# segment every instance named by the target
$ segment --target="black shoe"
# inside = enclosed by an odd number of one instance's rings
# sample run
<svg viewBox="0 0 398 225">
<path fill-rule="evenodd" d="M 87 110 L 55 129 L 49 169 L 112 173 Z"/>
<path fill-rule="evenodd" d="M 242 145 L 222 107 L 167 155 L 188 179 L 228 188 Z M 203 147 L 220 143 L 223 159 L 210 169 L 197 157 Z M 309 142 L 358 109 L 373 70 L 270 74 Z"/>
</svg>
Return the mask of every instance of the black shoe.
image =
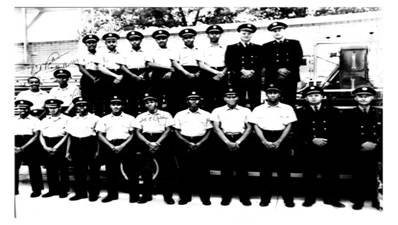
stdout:
<svg viewBox="0 0 398 225">
<path fill-rule="evenodd" d="M 371 206 L 376 209 L 378 210 L 382 210 L 382 207 L 380 206 L 380 202 L 377 200 L 374 201 L 373 200 Z"/>
<path fill-rule="evenodd" d="M 185 205 L 192 200 L 188 199 L 180 199 L 178 202 L 179 205 Z"/>
<path fill-rule="evenodd" d="M 88 199 L 89 199 L 90 202 L 94 202 L 98 200 L 99 196 L 97 195 L 90 195 Z"/>
<path fill-rule="evenodd" d="M 59 194 L 55 192 L 50 192 L 50 191 L 42 195 L 43 198 L 46 198 L 51 197 Z"/>
<path fill-rule="evenodd" d="M 137 202 L 137 203 L 142 204 L 143 204 L 147 202 L 152 200 L 152 196 L 144 196 L 140 198 Z"/>
<path fill-rule="evenodd" d="M 343 208 L 346 206 L 339 201 L 337 200 L 328 200 L 323 202 L 326 204 L 331 205 L 337 208 Z"/>
<path fill-rule="evenodd" d="M 222 198 L 221 205 L 226 206 L 230 204 L 231 200 L 231 198 Z"/>
<path fill-rule="evenodd" d="M 171 205 L 175 204 L 175 202 L 173 198 L 171 197 L 164 197 L 164 201 L 166 204 Z"/>
<path fill-rule="evenodd" d="M 135 195 L 130 195 L 129 198 L 129 202 L 131 203 L 135 203 L 139 201 L 139 197 Z"/>
<path fill-rule="evenodd" d="M 251 203 L 250 199 L 244 198 L 239 200 L 241 201 L 240 202 L 245 206 L 250 206 L 251 204 Z"/>
<path fill-rule="evenodd" d="M 41 191 L 35 191 L 31 193 L 30 197 L 33 198 L 39 197 L 41 195 Z"/>
<path fill-rule="evenodd" d="M 210 199 L 201 199 L 202 204 L 207 206 L 210 205 L 211 205 L 211 203 Z"/>
<path fill-rule="evenodd" d="M 68 199 L 71 201 L 75 201 L 80 200 L 88 197 L 84 195 L 75 195 L 70 198 Z"/>
<path fill-rule="evenodd" d="M 265 207 L 269 205 L 270 203 L 270 198 L 261 198 L 261 200 L 259 204 L 261 207 Z"/>
<path fill-rule="evenodd" d="M 293 201 L 286 201 L 284 202 L 286 207 L 291 208 L 293 208 L 295 205 Z"/>
<path fill-rule="evenodd" d="M 316 201 L 313 199 L 305 199 L 305 200 L 302 205 L 302 206 L 306 207 L 310 207 L 315 204 Z"/>
<path fill-rule="evenodd" d="M 59 198 L 65 198 L 69 195 L 68 194 L 67 192 L 63 192 L 59 194 Z"/>
<path fill-rule="evenodd" d="M 102 202 L 105 203 L 110 202 L 114 200 L 117 200 L 118 198 L 118 196 L 114 196 L 108 195 L 103 199 L 102 198 Z"/>
<path fill-rule="evenodd" d="M 364 204 L 363 202 L 357 202 L 352 205 L 352 209 L 357 210 L 359 210 L 363 208 Z"/>
</svg>

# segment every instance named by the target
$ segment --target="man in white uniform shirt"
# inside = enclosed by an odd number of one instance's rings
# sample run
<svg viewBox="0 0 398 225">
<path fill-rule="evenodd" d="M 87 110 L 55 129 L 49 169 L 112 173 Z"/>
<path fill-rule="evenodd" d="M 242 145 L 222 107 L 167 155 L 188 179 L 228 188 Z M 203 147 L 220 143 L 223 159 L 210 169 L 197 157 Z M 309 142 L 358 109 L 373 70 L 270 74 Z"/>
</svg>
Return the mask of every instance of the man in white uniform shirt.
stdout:
<svg viewBox="0 0 398 225">
<path fill-rule="evenodd" d="M 187 97 L 188 109 L 178 112 L 174 118 L 174 126 L 178 143 L 178 150 L 179 171 L 181 180 L 179 190 L 180 188 L 180 199 L 179 204 L 183 205 L 192 200 L 192 192 L 198 192 L 201 200 L 204 205 L 210 205 L 209 174 L 208 161 L 207 157 L 208 145 L 207 141 L 209 137 L 212 126 L 210 119 L 210 113 L 199 108 L 200 96 L 196 91 L 192 91 Z"/>
<path fill-rule="evenodd" d="M 261 164 L 261 169 L 260 178 L 262 182 L 262 190 L 260 206 L 266 206 L 270 203 L 271 197 L 271 186 L 272 172 L 277 172 L 280 180 L 280 184 L 282 191 L 282 196 L 287 207 L 294 207 L 293 197 L 289 188 L 290 183 L 289 182 L 290 178 L 289 171 L 288 160 L 290 156 L 288 143 L 286 139 L 290 131 L 293 122 L 297 120 L 296 115 L 293 109 L 290 105 L 284 104 L 279 102 L 280 94 L 280 89 L 273 84 L 270 84 L 266 89 L 267 101 L 254 109 L 250 117 L 249 121 L 254 124 L 254 129 L 261 142 L 260 153 L 264 159 Z"/>
<path fill-rule="evenodd" d="M 146 88 L 147 84 L 147 62 L 150 61 L 146 51 L 145 52 L 141 46 L 141 43 L 143 38 L 143 34 L 137 31 L 131 31 L 127 33 L 126 38 L 131 44 L 131 48 L 126 54 L 122 56 L 123 64 L 121 68 L 125 75 L 123 79 L 124 79 L 125 88 L 125 92 L 128 103 L 125 111 L 130 114 L 134 115 L 138 114 L 139 98 L 142 94 Z"/>
<path fill-rule="evenodd" d="M 185 97 L 189 91 L 194 89 L 197 90 L 199 89 L 199 79 L 200 73 L 198 61 L 200 57 L 199 50 L 194 44 L 194 41 L 197 34 L 196 30 L 189 28 L 187 28 L 180 31 L 179 35 L 182 39 L 185 45 L 175 53 L 171 58 L 173 65 L 176 69 L 176 80 L 173 86 L 176 91 L 175 96 L 173 96 L 177 98 L 177 109 L 178 111 L 182 110 L 185 102 Z"/>
<path fill-rule="evenodd" d="M 123 81 L 123 74 L 121 69 L 121 65 L 123 64 L 122 56 L 121 55 L 117 48 L 117 44 L 120 37 L 117 33 L 107 33 L 101 38 L 105 41 L 106 49 L 99 54 L 98 69 L 101 71 L 102 75 L 100 86 L 103 96 L 103 104 L 106 106 L 109 100 L 112 96 L 117 95 L 125 98 L 124 93 L 125 88 Z M 109 108 L 104 106 L 105 110 L 105 114 L 109 112 Z"/>
<path fill-rule="evenodd" d="M 26 162 L 28 166 L 29 170 L 30 184 L 31 184 L 32 192 L 30 196 L 33 198 L 41 195 L 41 191 L 43 188 L 43 183 L 41 170 L 40 165 L 40 152 L 37 143 L 38 138 L 39 134 L 39 127 L 40 121 L 35 117 L 29 114 L 30 108 L 33 104 L 32 102 L 25 100 L 18 100 L 14 102 L 19 114 L 13 118 L 14 131 L 15 143 L 15 194 L 17 195 L 19 192 L 18 188 L 19 184 L 19 171 L 22 161 Z"/>
<path fill-rule="evenodd" d="M 103 101 L 103 91 L 101 87 L 101 82 L 100 82 L 102 75 L 101 71 L 99 71 L 98 64 L 100 60 L 98 57 L 97 44 L 99 40 L 98 36 L 91 34 L 89 34 L 83 37 L 82 42 L 86 45 L 87 49 L 83 51 L 78 53 L 77 61 L 77 65 L 82 75 L 80 80 L 80 84 L 81 96 L 87 99 L 90 104 L 92 108 L 92 112 L 97 115 L 101 115 L 104 106 Z"/>
<path fill-rule="evenodd" d="M 34 76 L 32 76 L 27 79 L 29 86 L 29 90 L 22 91 L 16 96 L 16 100 L 27 100 L 33 103 L 32 107 L 31 108 L 31 115 L 32 115 L 40 119 L 45 116 L 44 105 L 45 99 L 46 101 L 49 97 L 49 96 L 47 92 L 43 90 L 40 90 L 40 83 L 41 83 L 39 78 Z"/>
<path fill-rule="evenodd" d="M 54 71 L 53 75 L 56 79 L 59 84 L 59 86 L 58 87 L 54 87 L 50 90 L 49 94 L 50 98 L 54 98 L 63 101 L 63 103 L 61 107 L 61 111 L 68 115 L 70 115 L 73 108 L 73 105 L 72 100 L 77 97 L 80 96 L 80 92 L 79 88 L 75 85 L 68 84 L 68 80 L 70 79 L 71 75 L 71 74 L 68 70 L 64 69 L 58 69 Z"/>
<path fill-rule="evenodd" d="M 173 156 L 168 145 L 169 143 L 168 138 L 171 128 L 174 123 L 173 119 L 170 113 L 158 109 L 157 98 L 150 93 L 144 93 L 143 101 L 147 110 L 147 111 L 137 116 L 136 131 L 139 142 L 137 146 L 142 164 L 142 168 L 141 172 L 144 184 L 143 191 L 143 196 L 140 202 L 144 203 L 152 200 L 152 193 L 153 186 L 151 170 L 150 166 L 153 159 L 157 160 L 160 168 L 159 175 L 159 182 L 161 186 L 160 190 L 163 194 L 164 201 L 168 204 L 174 204 L 174 201 L 172 197 L 172 188 L 171 190 L 172 175 L 175 174 L 175 165 Z"/>
<path fill-rule="evenodd" d="M 45 106 L 49 113 L 41 122 L 40 127 L 40 141 L 43 148 L 47 153 L 46 165 L 47 173 L 47 178 L 49 191 L 41 197 L 50 197 L 58 194 L 60 198 L 66 198 L 69 190 L 69 181 L 66 156 L 66 142 L 68 135 L 66 132 L 66 127 L 70 117 L 62 114 L 60 108 L 62 104 L 62 101 L 57 99 L 49 99 L 45 101 Z"/>
<path fill-rule="evenodd" d="M 250 114 L 250 109 L 241 106 L 237 104 L 239 99 L 237 93 L 233 88 L 230 87 L 226 90 L 224 99 L 226 105 L 214 109 L 211 114 L 211 118 L 215 132 L 221 141 L 219 150 L 222 158 L 221 176 L 223 180 L 223 189 L 221 205 L 229 205 L 231 201 L 233 193 L 232 188 L 236 188 L 239 192 L 239 197 L 242 204 L 246 206 L 252 205 L 251 204 L 249 197 L 244 188 L 247 183 L 247 175 L 245 151 L 247 150 L 247 139 L 251 130 L 251 126 L 248 121 L 248 118 Z M 237 173 L 236 177 L 233 176 L 233 170 Z"/>
<path fill-rule="evenodd" d="M 200 90 L 204 98 L 205 102 L 205 109 L 209 110 L 220 106 L 224 103 L 223 98 L 223 91 L 226 87 L 226 69 L 224 61 L 225 56 L 226 46 L 220 44 L 219 40 L 223 32 L 223 28 L 218 25 L 210 25 L 206 30 L 209 39 L 209 43 L 204 47 L 200 49 L 201 54 L 201 58 L 199 60 L 199 65 L 202 70 L 200 75 L 201 81 L 201 85 Z"/>
<path fill-rule="evenodd" d="M 79 200 L 85 198 L 89 197 L 89 201 L 95 201 L 98 199 L 99 191 L 99 164 L 97 160 L 98 152 L 98 140 L 96 134 L 95 127 L 99 119 L 99 117 L 88 112 L 88 101 L 82 97 L 77 97 L 72 101 L 76 108 L 76 115 L 69 120 L 66 130 L 70 134 L 67 143 L 66 158 L 71 160 L 73 168 L 75 181 L 74 187 L 75 195 L 69 199 L 72 201 Z M 89 176 L 89 182 L 87 180 Z"/>
<path fill-rule="evenodd" d="M 169 112 L 175 113 L 176 106 L 175 99 L 172 95 L 174 90 L 172 85 L 175 81 L 175 74 L 173 74 L 175 70 L 172 64 L 171 60 L 172 50 L 167 46 L 168 40 L 170 35 L 168 31 L 161 29 L 153 32 L 152 37 L 156 42 L 158 46 L 153 49 L 151 53 L 152 58 L 148 63 L 149 68 L 148 85 L 147 84 L 148 91 L 150 91 L 157 96 L 161 96 L 162 105 L 164 102 L 165 104 L 160 106 L 160 108 L 167 108 Z"/>
<path fill-rule="evenodd" d="M 103 151 L 105 161 L 107 180 L 107 187 L 108 195 L 101 201 L 105 203 L 118 199 L 118 190 L 121 179 L 120 165 L 122 164 L 127 171 L 128 179 L 128 185 L 130 197 L 129 201 L 132 203 L 137 201 L 138 196 L 136 192 L 137 190 L 136 185 L 138 182 L 130 166 L 134 166 L 134 153 L 131 146 L 131 142 L 134 134 L 134 129 L 136 121 L 134 117 L 122 111 L 123 105 L 123 100 L 118 96 L 113 96 L 110 101 L 111 113 L 101 118 L 98 122 L 95 129 L 97 130 L 99 139 L 104 144 Z"/>
</svg>

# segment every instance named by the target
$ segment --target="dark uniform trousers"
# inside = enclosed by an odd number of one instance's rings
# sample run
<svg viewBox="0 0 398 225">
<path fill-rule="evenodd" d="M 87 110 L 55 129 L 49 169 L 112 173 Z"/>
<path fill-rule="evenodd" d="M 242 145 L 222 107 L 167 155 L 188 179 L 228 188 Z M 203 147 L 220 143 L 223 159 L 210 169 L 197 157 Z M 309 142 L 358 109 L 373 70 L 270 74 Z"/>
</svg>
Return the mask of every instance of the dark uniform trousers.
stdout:
<svg viewBox="0 0 398 225">
<path fill-rule="evenodd" d="M 247 158 L 245 154 L 248 144 L 246 138 L 245 141 L 241 143 L 240 148 L 236 151 L 232 151 L 228 149 L 224 143 L 221 149 L 221 157 L 223 157 L 221 164 L 221 173 L 222 191 L 223 189 L 222 198 L 225 199 L 230 199 L 235 193 L 236 190 L 241 200 L 250 198 L 244 185 L 249 184 L 248 179 L 247 163 L 246 160 Z M 224 134 L 230 141 L 234 142 L 240 138 L 242 134 Z M 234 171 L 236 172 L 236 176 L 234 178 Z"/>
<path fill-rule="evenodd" d="M 226 75 L 221 79 L 219 80 L 215 80 L 212 78 L 216 75 L 205 70 L 201 70 L 200 79 L 200 88 L 199 90 L 204 99 L 202 108 L 206 110 L 206 111 L 210 111 L 217 107 L 219 107 L 225 104 L 224 100 L 223 99 L 224 95 L 223 90 L 226 90 L 227 84 L 227 77 Z M 211 67 L 214 69 L 218 71 L 223 71 L 224 67 Z"/>
<path fill-rule="evenodd" d="M 130 142 L 124 149 L 117 153 L 110 149 L 106 146 L 104 146 L 103 158 L 105 162 L 107 181 L 107 188 L 108 196 L 114 197 L 118 197 L 118 193 L 121 186 L 122 177 L 121 170 L 121 166 L 127 171 L 128 181 L 128 188 L 130 195 L 135 195 L 136 185 L 138 181 L 134 180 L 131 170 L 132 170 L 131 166 L 135 164 L 134 152 L 133 151 Z M 116 146 L 121 144 L 127 140 L 124 139 L 116 139 L 109 142 Z"/>
<path fill-rule="evenodd" d="M 291 183 L 289 161 L 290 161 L 288 140 L 285 139 L 280 145 L 278 150 L 267 150 L 269 149 L 260 150 L 262 157 L 263 161 L 260 165 L 260 171 L 261 189 L 264 190 L 260 197 L 265 200 L 271 198 L 272 192 L 273 185 L 272 184 L 272 173 L 275 172 L 277 173 L 279 182 L 280 192 L 285 202 L 288 201 L 292 201 L 293 197 L 290 189 Z M 263 134 L 266 140 L 271 142 L 275 141 L 279 138 L 283 131 L 269 131 L 263 130 Z M 263 145 L 262 148 L 266 148 Z"/>
<path fill-rule="evenodd" d="M 136 80 L 129 75 L 125 74 L 124 73 L 124 77 L 122 81 L 123 85 L 123 91 L 127 101 L 127 105 L 126 112 L 131 115 L 137 115 L 139 109 L 140 101 L 140 96 L 142 96 L 145 91 L 147 86 L 148 86 L 148 76 L 147 69 L 145 68 L 138 68 L 136 69 L 132 68 L 128 70 L 137 75 L 144 74 L 144 79 L 146 80 L 138 81 Z"/>
<path fill-rule="evenodd" d="M 98 100 L 101 102 L 103 111 L 100 113 L 95 115 L 103 116 L 110 113 L 111 110 L 110 110 L 108 102 L 111 97 L 115 95 L 117 95 L 122 98 L 127 99 L 126 90 L 128 85 L 127 84 L 127 80 L 121 69 L 113 70 L 115 69 L 108 69 L 112 72 L 118 75 L 123 75 L 123 78 L 120 83 L 116 84 L 113 82 L 115 78 L 107 75 L 100 72 L 101 76 L 101 78 L 97 83 L 96 93 L 100 99 Z"/>
<path fill-rule="evenodd" d="M 67 193 L 69 190 L 69 184 L 68 165 L 66 157 L 65 159 L 66 151 L 66 143 L 62 144 L 55 153 L 47 153 L 46 161 L 47 175 L 47 179 L 49 190 L 49 192 L 61 194 Z M 52 147 L 56 145 L 63 137 L 44 137 L 48 147 Z"/>
<path fill-rule="evenodd" d="M 159 107 L 166 111 L 175 113 L 177 104 L 176 106 L 175 100 L 173 94 L 174 88 L 173 86 L 176 81 L 175 79 L 176 73 L 172 73 L 170 79 L 165 79 L 162 77 L 167 73 L 171 71 L 167 69 L 157 68 L 152 68 L 146 81 L 145 90 L 151 92 L 156 96 L 160 97 L 159 102 L 160 106 Z M 144 109 L 141 111 L 145 111 Z"/>
<path fill-rule="evenodd" d="M 143 143 L 141 141 L 137 149 L 142 154 L 139 156 L 141 160 L 142 168 L 140 168 L 144 184 L 143 189 L 144 194 L 150 195 L 153 193 L 153 189 L 152 189 L 154 185 L 152 177 L 152 173 L 154 172 L 153 163 L 154 158 L 157 162 L 159 167 L 158 180 L 159 189 L 165 198 L 171 198 L 175 187 L 177 169 L 174 154 L 170 145 L 170 137 L 167 137 L 162 143 L 161 147 L 154 153 L 150 153 L 147 146 Z M 143 133 L 144 137 L 149 141 L 153 142 L 158 140 L 162 133 Z"/>
<path fill-rule="evenodd" d="M 265 78 L 266 84 L 273 83 L 279 86 L 281 90 L 281 95 L 282 97 L 281 102 L 291 105 L 293 108 L 296 103 L 297 82 L 300 81 L 299 68 L 302 63 L 303 57 L 303 52 L 299 41 L 291 39 L 286 39 L 280 43 L 273 41 L 263 44 L 264 63 L 266 70 L 266 76 Z M 291 73 L 284 77 L 283 77 L 277 72 L 279 68 L 287 68 Z"/>
<path fill-rule="evenodd" d="M 353 151 L 352 155 L 353 177 L 353 184 L 354 192 L 353 198 L 354 202 L 362 202 L 367 199 L 371 199 L 372 201 L 377 200 L 377 187 L 378 165 L 382 160 L 382 110 L 377 108 L 371 107 L 368 113 L 362 112 L 359 108 L 355 108 L 347 112 L 348 116 L 347 129 L 350 133 L 351 148 Z M 377 143 L 376 149 L 369 151 L 360 151 L 362 142 L 363 143 L 367 141 Z"/>
<path fill-rule="evenodd" d="M 15 154 L 15 193 L 18 193 L 19 181 L 19 170 L 23 162 L 27 163 L 29 171 L 30 182 L 31 186 L 33 192 L 40 192 L 43 188 L 43 182 L 40 164 L 42 154 L 40 146 L 37 145 L 40 144 L 36 141 L 26 149 L 22 152 Z M 23 146 L 27 141 L 31 139 L 32 135 L 15 135 L 15 146 L 18 147 Z"/>
<path fill-rule="evenodd" d="M 228 69 L 228 84 L 233 86 L 237 89 L 238 95 L 240 99 L 241 104 L 247 107 L 252 109 L 257 106 L 261 103 L 261 73 L 260 75 L 261 67 L 261 46 L 256 44 L 252 43 L 245 47 L 240 43 L 227 46 L 225 57 L 225 63 Z M 255 72 L 253 76 L 249 78 L 243 78 L 241 73 L 241 69 L 254 70 Z"/>
<path fill-rule="evenodd" d="M 71 136 L 71 142 L 70 151 L 71 155 L 75 181 L 74 188 L 76 195 L 83 196 L 87 196 L 87 191 L 90 196 L 99 196 L 99 172 L 100 166 L 98 161 L 95 157 L 98 145 L 98 141 L 96 136 L 91 136 L 80 138 L 75 137 Z"/>
<path fill-rule="evenodd" d="M 337 182 L 338 180 L 338 173 L 342 167 L 342 166 L 338 159 L 343 151 L 338 148 L 343 146 L 341 144 L 337 145 L 337 141 L 341 140 L 339 132 L 341 128 L 339 120 L 340 114 L 336 108 L 330 107 L 323 103 L 320 109 L 315 111 L 307 104 L 298 110 L 298 128 L 296 137 L 302 153 L 304 168 L 304 192 L 305 196 L 308 201 L 314 201 L 317 196 L 322 196 L 325 201 L 334 201 L 339 199 Z M 320 147 L 311 142 L 315 138 L 323 138 L 327 139 L 327 145 Z M 321 179 L 317 179 L 317 174 L 321 174 Z"/>
<path fill-rule="evenodd" d="M 174 81 L 172 85 L 172 98 L 174 99 L 172 105 L 170 102 L 170 112 L 173 115 L 182 110 L 186 108 L 186 97 L 189 92 L 193 90 L 199 90 L 200 84 L 200 74 L 198 79 L 198 77 L 193 78 L 189 78 L 181 72 L 180 71 L 176 71 L 175 73 L 175 77 Z M 182 66 L 184 69 L 191 73 L 196 73 L 200 71 L 198 66 Z"/>
<path fill-rule="evenodd" d="M 108 78 L 103 77 L 106 76 L 99 71 L 95 70 L 88 70 L 88 72 L 96 78 L 99 80 L 95 83 L 92 79 L 87 76 L 83 74 L 80 80 L 80 88 L 82 97 L 83 97 L 88 100 L 92 109 L 92 112 L 99 116 L 102 116 L 103 111 L 105 110 L 106 100 L 109 96 L 106 95 L 107 91 L 106 82 L 104 81 Z"/>
<path fill-rule="evenodd" d="M 207 156 L 208 145 L 206 142 L 202 144 L 202 146 L 194 152 L 188 152 L 187 145 L 180 140 L 178 140 L 178 158 L 180 181 L 179 194 L 181 199 L 191 200 L 193 193 L 198 193 L 202 200 L 210 200 L 209 177 L 209 170 Z M 187 140 L 196 143 L 201 140 L 203 136 L 192 137 L 184 136 Z"/>
</svg>

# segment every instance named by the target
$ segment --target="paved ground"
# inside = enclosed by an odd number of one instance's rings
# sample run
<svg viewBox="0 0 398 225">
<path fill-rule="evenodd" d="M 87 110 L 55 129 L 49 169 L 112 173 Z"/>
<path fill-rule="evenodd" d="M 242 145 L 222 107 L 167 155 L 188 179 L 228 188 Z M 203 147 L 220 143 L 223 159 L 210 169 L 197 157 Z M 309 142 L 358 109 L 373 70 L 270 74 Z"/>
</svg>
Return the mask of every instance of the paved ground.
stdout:
<svg viewBox="0 0 398 225">
<path fill-rule="evenodd" d="M 344 200 L 345 208 L 339 209 L 326 205 L 320 200 L 311 208 L 306 208 L 301 206 L 303 199 L 295 199 L 296 207 L 292 208 L 286 208 L 281 198 L 274 197 L 268 207 L 259 207 L 260 198 L 252 198 L 252 206 L 246 207 L 241 204 L 238 199 L 234 199 L 229 206 L 220 206 L 221 199 L 217 196 L 212 197 L 212 206 L 203 206 L 198 197 L 194 197 L 192 202 L 184 206 L 176 205 L 165 205 L 161 195 L 156 195 L 153 201 L 145 204 L 128 203 L 128 194 L 120 193 L 119 200 L 108 203 L 103 203 L 99 200 L 95 202 L 90 202 L 86 199 L 72 202 L 67 199 L 61 199 L 57 196 L 49 198 L 30 198 L 31 189 L 27 182 L 27 167 L 22 165 L 21 174 L 20 194 L 15 197 L 15 218 L 13 222 L 20 224 L 43 224 L 82 224 L 122 224 L 264 224 L 272 221 L 276 222 L 297 223 L 302 221 L 306 223 L 329 224 L 335 224 L 340 221 L 344 223 L 351 220 L 372 221 L 376 222 L 383 218 L 383 213 L 370 207 L 369 201 L 361 211 L 355 211 L 351 209 L 352 204 Z M 99 196 L 103 197 L 107 194 L 103 190 Z M 174 199 L 179 200 L 175 194 Z M 68 198 L 74 194 L 70 193 Z"/>
</svg>

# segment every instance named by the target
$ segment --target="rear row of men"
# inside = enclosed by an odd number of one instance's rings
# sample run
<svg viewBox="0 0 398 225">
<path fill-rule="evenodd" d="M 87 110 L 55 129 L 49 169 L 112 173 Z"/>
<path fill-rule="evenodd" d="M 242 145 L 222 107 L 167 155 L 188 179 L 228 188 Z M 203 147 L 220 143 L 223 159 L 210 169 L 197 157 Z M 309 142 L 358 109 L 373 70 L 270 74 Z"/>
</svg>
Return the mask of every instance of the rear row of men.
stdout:
<svg viewBox="0 0 398 225">
<path fill-rule="evenodd" d="M 87 46 L 87 50 L 79 53 L 77 64 L 82 75 L 80 84 L 82 95 L 92 104 L 96 115 L 102 116 L 103 111 L 107 111 L 106 100 L 115 94 L 126 99 L 126 112 L 134 115 L 138 114 L 137 103 L 140 95 L 147 91 L 152 91 L 168 104 L 168 109 L 173 115 L 182 109 L 185 96 L 189 91 L 194 89 L 200 91 L 204 99 L 204 108 L 209 111 L 223 104 L 223 95 L 222 91 L 228 84 L 235 87 L 243 105 L 252 109 L 260 103 L 262 82 L 278 84 L 281 89 L 283 102 L 293 106 L 295 104 L 297 83 L 300 79 L 299 68 L 303 59 L 303 53 L 299 41 L 285 38 L 283 32 L 287 25 L 281 22 L 273 22 L 267 27 L 276 40 L 260 45 L 251 42 L 252 37 L 258 28 L 252 24 L 241 24 L 237 29 L 240 39 L 238 43 L 226 46 L 219 43 L 220 38 L 224 30 L 220 25 L 211 25 L 206 30 L 209 40 L 208 44 L 199 48 L 195 44 L 196 30 L 189 28 L 182 29 L 179 33 L 184 45 L 175 49 L 169 48 L 167 44 L 170 33 L 165 30 L 157 30 L 152 35 L 158 45 L 150 50 L 140 47 L 144 35 L 137 31 L 131 31 L 126 36 L 132 48 L 124 52 L 117 47 L 120 36 L 115 33 L 107 33 L 101 37 L 107 48 L 102 52 L 97 50 L 97 44 L 101 39 L 93 34 L 86 35 L 81 41 Z"/>
<path fill-rule="evenodd" d="M 269 83 L 265 89 L 267 100 L 252 110 L 238 104 L 240 94 L 232 87 L 226 87 L 223 95 L 224 105 L 216 108 L 210 113 L 200 108 L 201 97 L 197 90 L 192 91 L 184 98 L 188 108 L 176 113 L 174 117 L 168 112 L 159 109 L 159 98 L 151 92 L 145 93 L 142 98 L 146 111 L 135 117 L 124 112 L 125 99 L 113 95 L 108 102 L 110 113 L 100 118 L 88 110 L 89 101 L 84 97 L 77 97 L 72 101 L 77 115 L 70 117 L 61 112 L 62 101 L 58 99 L 48 99 L 44 102 L 47 114 L 41 121 L 29 113 L 33 103 L 25 99 L 16 100 L 15 105 L 18 112 L 14 123 L 16 168 L 15 175 L 15 191 L 18 195 L 18 172 L 22 159 L 28 163 L 32 188 L 31 198 L 41 196 L 43 185 L 40 167 L 39 151 L 44 152 L 49 191 L 41 197 L 49 197 L 57 195 L 61 198 L 67 197 L 69 188 L 68 180 L 67 160 L 71 161 L 75 182 L 74 187 L 75 195 L 69 200 L 80 200 L 88 197 L 89 201 L 96 201 L 99 197 L 99 157 L 103 158 L 106 171 L 107 195 L 101 202 L 108 202 L 118 199 L 118 185 L 121 163 L 128 177 L 129 202 L 145 203 L 152 200 L 153 191 L 152 168 L 153 158 L 159 163 L 160 171 L 159 178 L 164 201 L 168 204 L 174 204 L 173 192 L 178 192 L 180 198 L 178 204 L 184 205 L 191 201 L 193 193 L 197 192 L 204 205 L 210 205 L 211 193 L 208 164 L 210 153 L 217 152 L 221 155 L 222 205 L 228 205 L 235 194 L 239 195 L 240 202 L 246 206 L 251 205 L 250 197 L 245 188 L 248 176 L 247 172 L 251 163 L 250 155 L 255 151 L 260 163 L 261 197 L 260 206 L 266 206 L 271 202 L 272 187 L 272 172 L 278 172 L 282 196 L 286 207 L 295 207 L 290 175 L 291 169 L 288 159 L 292 146 L 301 146 L 305 155 L 304 171 L 305 199 L 303 206 L 309 207 L 314 204 L 317 197 L 323 198 L 324 203 L 337 207 L 345 207 L 339 200 L 340 196 L 336 187 L 339 167 L 339 148 L 341 148 L 341 131 L 346 129 L 350 136 L 345 143 L 352 149 L 355 163 L 353 174 L 354 188 L 353 209 L 361 209 L 366 199 L 370 196 L 373 207 L 380 209 L 377 193 L 376 168 L 381 159 L 382 139 L 382 128 L 381 111 L 370 105 L 376 93 L 372 87 L 360 87 L 352 91 L 358 106 L 343 115 L 346 119 L 342 120 L 338 110 L 323 101 L 323 90 L 316 86 L 310 86 L 302 93 L 307 103 L 296 111 L 289 105 L 280 102 L 281 90 L 277 84 Z M 321 181 L 324 187 L 318 196 L 317 173 L 322 174 Z M 178 188 L 168 182 L 178 176 Z M 295 128 L 294 139 L 290 137 L 293 124 Z M 233 192 L 232 187 L 237 187 L 237 193 Z M 178 167 L 173 156 L 177 156 Z M 213 135 L 215 141 L 209 141 Z"/>
</svg>

